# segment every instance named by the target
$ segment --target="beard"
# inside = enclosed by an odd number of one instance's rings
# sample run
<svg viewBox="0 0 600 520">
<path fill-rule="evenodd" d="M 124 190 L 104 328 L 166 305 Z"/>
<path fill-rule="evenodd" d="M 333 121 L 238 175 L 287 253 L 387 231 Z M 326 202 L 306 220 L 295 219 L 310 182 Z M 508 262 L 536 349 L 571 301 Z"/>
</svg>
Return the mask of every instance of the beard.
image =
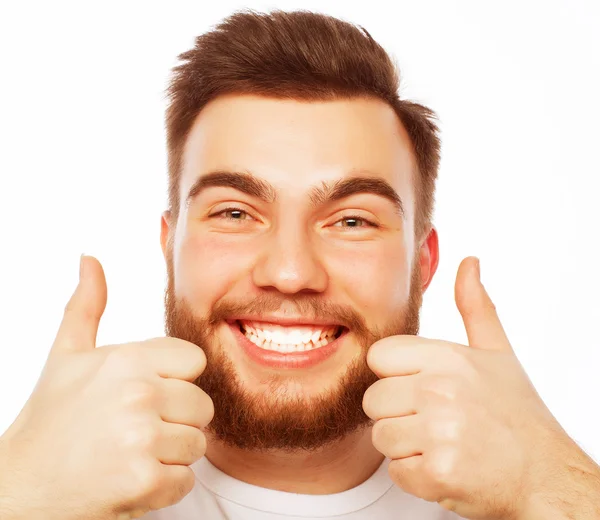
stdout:
<svg viewBox="0 0 600 520">
<path fill-rule="evenodd" d="M 207 316 L 198 316 L 187 301 L 175 296 L 172 250 L 167 256 L 168 283 L 165 292 L 165 331 L 167 336 L 179 338 L 193 343 L 203 350 L 207 359 L 206 368 L 194 383 L 210 396 L 214 404 L 214 417 L 204 431 L 210 436 L 226 445 L 247 451 L 262 452 L 273 450 L 286 452 L 315 451 L 337 442 L 350 434 L 372 426 L 373 422 L 363 411 L 362 404 L 364 393 L 378 378 L 369 368 L 366 360 L 369 347 L 379 339 L 398 334 L 417 335 L 419 330 L 419 313 L 422 302 L 422 292 L 418 255 L 413 263 L 409 300 L 393 321 L 380 329 L 368 327 L 362 316 L 349 306 L 334 304 L 314 295 L 289 295 L 269 293 L 243 301 L 218 300 Z M 350 333 L 347 338 L 355 337 L 361 348 L 360 355 L 350 363 L 331 389 L 316 395 L 306 396 L 299 392 L 288 392 L 284 389 L 293 381 L 301 388 L 301 378 L 296 379 L 284 371 L 270 378 L 266 390 L 250 393 L 240 381 L 235 367 L 217 336 L 215 329 L 233 315 L 249 314 L 259 316 L 291 305 L 310 323 L 310 316 L 328 319 L 347 328 Z"/>
</svg>

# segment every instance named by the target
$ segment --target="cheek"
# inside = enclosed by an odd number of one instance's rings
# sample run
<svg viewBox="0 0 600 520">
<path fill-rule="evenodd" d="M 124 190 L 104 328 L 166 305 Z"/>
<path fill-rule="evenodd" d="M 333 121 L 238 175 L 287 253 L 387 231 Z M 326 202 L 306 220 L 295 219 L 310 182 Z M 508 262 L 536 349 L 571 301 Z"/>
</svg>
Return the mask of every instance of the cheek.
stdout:
<svg viewBox="0 0 600 520">
<path fill-rule="evenodd" d="M 396 243 L 392 244 L 383 241 L 361 244 L 360 248 L 355 247 L 345 250 L 340 248 L 330 254 L 329 273 L 333 284 L 345 292 L 355 304 L 357 309 L 364 310 L 364 314 L 368 321 L 385 321 L 388 316 L 395 315 L 398 309 L 403 307 L 408 300 L 410 291 L 410 267 L 405 245 Z"/>
<path fill-rule="evenodd" d="M 175 273 L 175 289 L 178 295 L 184 296 L 191 302 L 204 309 L 208 308 L 228 291 L 237 281 L 246 276 L 252 263 L 251 254 L 253 249 L 241 244 L 239 240 L 224 240 L 223 237 L 208 233 L 200 235 L 185 235 L 180 242 L 174 267 Z"/>
</svg>

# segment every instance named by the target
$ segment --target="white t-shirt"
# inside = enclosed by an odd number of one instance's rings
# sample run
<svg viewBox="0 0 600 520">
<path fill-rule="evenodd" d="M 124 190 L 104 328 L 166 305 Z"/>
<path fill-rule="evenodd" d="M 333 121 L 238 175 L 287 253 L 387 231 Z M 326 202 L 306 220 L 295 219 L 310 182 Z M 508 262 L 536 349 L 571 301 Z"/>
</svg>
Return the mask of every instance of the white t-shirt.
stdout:
<svg viewBox="0 0 600 520">
<path fill-rule="evenodd" d="M 176 504 L 141 516 L 142 520 L 271 520 L 279 519 L 292 520 L 310 519 L 315 520 L 333 519 L 338 520 L 457 520 L 462 518 L 444 509 L 437 503 L 429 502 L 406 493 L 393 483 L 387 471 L 390 460 L 386 459 L 371 477 L 360 485 L 343 492 L 327 495 L 305 495 L 263 488 L 237 480 L 219 470 L 204 457 L 190 466 L 196 475 L 196 483 L 192 491 Z"/>
</svg>

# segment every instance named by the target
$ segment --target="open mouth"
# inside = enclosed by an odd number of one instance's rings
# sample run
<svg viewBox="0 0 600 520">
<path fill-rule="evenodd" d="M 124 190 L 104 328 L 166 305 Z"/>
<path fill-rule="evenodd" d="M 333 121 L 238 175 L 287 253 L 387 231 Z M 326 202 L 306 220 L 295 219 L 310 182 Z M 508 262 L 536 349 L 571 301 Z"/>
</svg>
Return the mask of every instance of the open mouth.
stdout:
<svg viewBox="0 0 600 520">
<path fill-rule="evenodd" d="M 282 326 L 264 322 L 237 320 L 236 323 L 242 333 L 253 343 L 261 349 L 285 353 L 309 351 L 323 347 L 336 340 L 349 329 L 339 325 L 323 326 L 318 325 L 312 326 Z"/>
</svg>

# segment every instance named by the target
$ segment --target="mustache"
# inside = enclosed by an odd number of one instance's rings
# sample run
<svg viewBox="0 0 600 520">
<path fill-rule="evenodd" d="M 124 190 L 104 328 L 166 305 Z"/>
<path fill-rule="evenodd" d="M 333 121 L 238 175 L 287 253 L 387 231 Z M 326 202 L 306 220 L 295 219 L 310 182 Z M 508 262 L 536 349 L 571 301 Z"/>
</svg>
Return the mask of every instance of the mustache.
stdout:
<svg viewBox="0 0 600 520">
<path fill-rule="evenodd" d="M 234 301 L 228 300 L 220 300 L 213 307 L 208 318 L 208 324 L 212 329 L 219 323 L 236 315 L 245 314 L 251 314 L 259 316 L 266 313 L 278 312 L 300 316 L 308 322 L 314 319 L 325 319 L 343 326 L 364 339 L 368 339 L 374 336 L 367 326 L 364 318 L 350 306 L 331 302 L 309 295 L 293 295 L 281 296 L 273 294 L 261 294 L 245 302 L 238 299 Z"/>
</svg>

